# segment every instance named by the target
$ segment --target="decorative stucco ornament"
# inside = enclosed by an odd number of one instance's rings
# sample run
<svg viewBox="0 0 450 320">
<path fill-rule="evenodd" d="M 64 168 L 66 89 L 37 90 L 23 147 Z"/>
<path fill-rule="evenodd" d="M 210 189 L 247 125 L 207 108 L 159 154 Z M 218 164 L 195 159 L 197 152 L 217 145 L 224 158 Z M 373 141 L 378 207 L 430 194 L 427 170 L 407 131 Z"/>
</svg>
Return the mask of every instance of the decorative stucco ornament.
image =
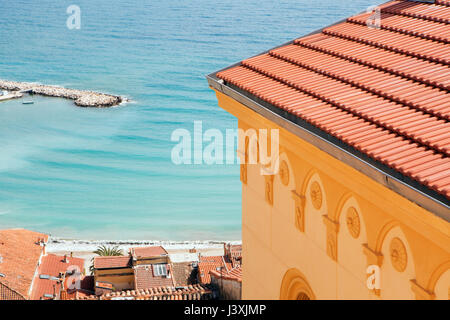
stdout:
<svg viewBox="0 0 450 320">
<path fill-rule="evenodd" d="M 272 175 L 266 175 L 265 178 L 265 198 L 267 203 L 271 205 L 273 205 L 273 186 L 274 176 Z"/>
<path fill-rule="evenodd" d="M 406 248 L 402 241 L 397 237 L 391 240 L 390 247 L 390 254 L 391 262 L 393 266 L 398 272 L 402 272 L 406 269 L 407 263 L 407 255 Z"/>
<path fill-rule="evenodd" d="M 312 202 L 313 205 L 316 210 L 319 210 L 322 206 L 322 193 L 321 188 L 318 182 L 314 181 L 311 185 L 310 190 L 310 194 Z"/>
<path fill-rule="evenodd" d="M 280 178 L 283 185 L 287 186 L 289 183 L 289 171 L 287 163 L 283 160 L 280 165 L 279 172 Z"/>
<path fill-rule="evenodd" d="M 351 236 L 356 239 L 359 237 L 360 233 L 360 221 L 359 216 L 355 208 L 354 207 L 350 207 L 347 211 L 346 220 L 347 227 Z"/>
</svg>

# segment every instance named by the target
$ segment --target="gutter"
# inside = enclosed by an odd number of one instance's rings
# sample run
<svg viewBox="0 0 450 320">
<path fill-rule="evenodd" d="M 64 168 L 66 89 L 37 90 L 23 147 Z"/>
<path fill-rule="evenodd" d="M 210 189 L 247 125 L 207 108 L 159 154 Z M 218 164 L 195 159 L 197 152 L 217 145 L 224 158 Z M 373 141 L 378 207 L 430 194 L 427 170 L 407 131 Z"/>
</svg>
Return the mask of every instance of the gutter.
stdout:
<svg viewBox="0 0 450 320">
<path fill-rule="evenodd" d="M 216 72 L 206 76 L 206 77 L 211 88 L 220 92 L 230 97 L 264 117 L 328 154 L 350 166 L 384 186 L 448 222 L 450 222 L 450 202 L 446 197 L 391 168 L 371 158 L 367 155 L 357 150 L 305 121 L 278 108 L 230 84 L 225 84 L 223 80 L 216 78 Z"/>
</svg>

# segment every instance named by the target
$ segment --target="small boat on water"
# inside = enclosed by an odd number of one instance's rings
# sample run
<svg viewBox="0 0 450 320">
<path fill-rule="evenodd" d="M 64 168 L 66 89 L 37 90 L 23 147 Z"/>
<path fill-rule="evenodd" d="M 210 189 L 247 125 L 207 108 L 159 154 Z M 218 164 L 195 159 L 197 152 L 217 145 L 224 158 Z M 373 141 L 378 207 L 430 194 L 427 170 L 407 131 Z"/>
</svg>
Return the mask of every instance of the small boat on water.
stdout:
<svg viewBox="0 0 450 320">
<path fill-rule="evenodd" d="M 26 104 L 26 105 L 30 104 L 34 104 L 34 101 L 23 101 L 22 104 Z"/>
</svg>

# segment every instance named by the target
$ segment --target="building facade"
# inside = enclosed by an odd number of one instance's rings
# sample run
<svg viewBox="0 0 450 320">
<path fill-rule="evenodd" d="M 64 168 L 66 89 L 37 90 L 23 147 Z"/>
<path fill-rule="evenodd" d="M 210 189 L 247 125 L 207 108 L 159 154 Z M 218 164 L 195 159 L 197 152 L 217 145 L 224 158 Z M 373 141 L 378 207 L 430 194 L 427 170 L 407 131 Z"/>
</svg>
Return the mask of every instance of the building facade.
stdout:
<svg viewBox="0 0 450 320">
<path fill-rule="evenodd" d="M 443 89 L 450 79 L 448 65 L 450 48 L 431 27 L 449 31 L 448 25 L 437 22 L 439 17 L 450 17 L 449 3 L 428 4 L 409 1 L 393 1 L 380 6 L 381 15 L 378 29 L 365 25 L 371 14 L 362 14 L 208 76 L 209 84 L 216 93 L 219 106 L 237 117 L 241 135 L 256 131 L 256 139 L 241 137 L 239 151 L 241 157 L 243 258 L 245 262 L 242 279 L 244 299 L 450 299 L 450 217 L 449 202 L 450 188 L 449 135 L 450 95 Z M 261 129 L 278 133 L 278 153 L 271 156 L 277 170 L 268 170 L 266 165 L 246 161 L 254 149 L 261 156 Z M 422 9 L 428 9 L 428 16 L 416 14 Z M 419 35 L 413 31 L 421 25 L 423 33 Z M 402 22 L 401 28 L 393 22 Z"/>
</svg>

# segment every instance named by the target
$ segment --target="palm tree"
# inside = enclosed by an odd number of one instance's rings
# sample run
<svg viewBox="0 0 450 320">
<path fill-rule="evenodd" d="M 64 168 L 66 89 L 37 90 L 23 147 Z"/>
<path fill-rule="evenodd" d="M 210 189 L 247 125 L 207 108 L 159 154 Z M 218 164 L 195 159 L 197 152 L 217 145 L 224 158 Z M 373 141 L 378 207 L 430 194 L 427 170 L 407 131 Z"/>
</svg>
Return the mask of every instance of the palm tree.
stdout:
<svg viewBox="0 0 450 320">
<path fill-rule="evenodd" d="M 98 247 L 97 248 L 93 253 L 98 255 L 99 256 L 123 256 L 123 250 L 118 247 L 118 246 L 107 247 L 104 245 L 102 245 Z M 94 272 L 94 256 L 91 260 L 92 263 L 89 269 L 91 269 L 90 270 L 92 276 Z"/>
</svg>

